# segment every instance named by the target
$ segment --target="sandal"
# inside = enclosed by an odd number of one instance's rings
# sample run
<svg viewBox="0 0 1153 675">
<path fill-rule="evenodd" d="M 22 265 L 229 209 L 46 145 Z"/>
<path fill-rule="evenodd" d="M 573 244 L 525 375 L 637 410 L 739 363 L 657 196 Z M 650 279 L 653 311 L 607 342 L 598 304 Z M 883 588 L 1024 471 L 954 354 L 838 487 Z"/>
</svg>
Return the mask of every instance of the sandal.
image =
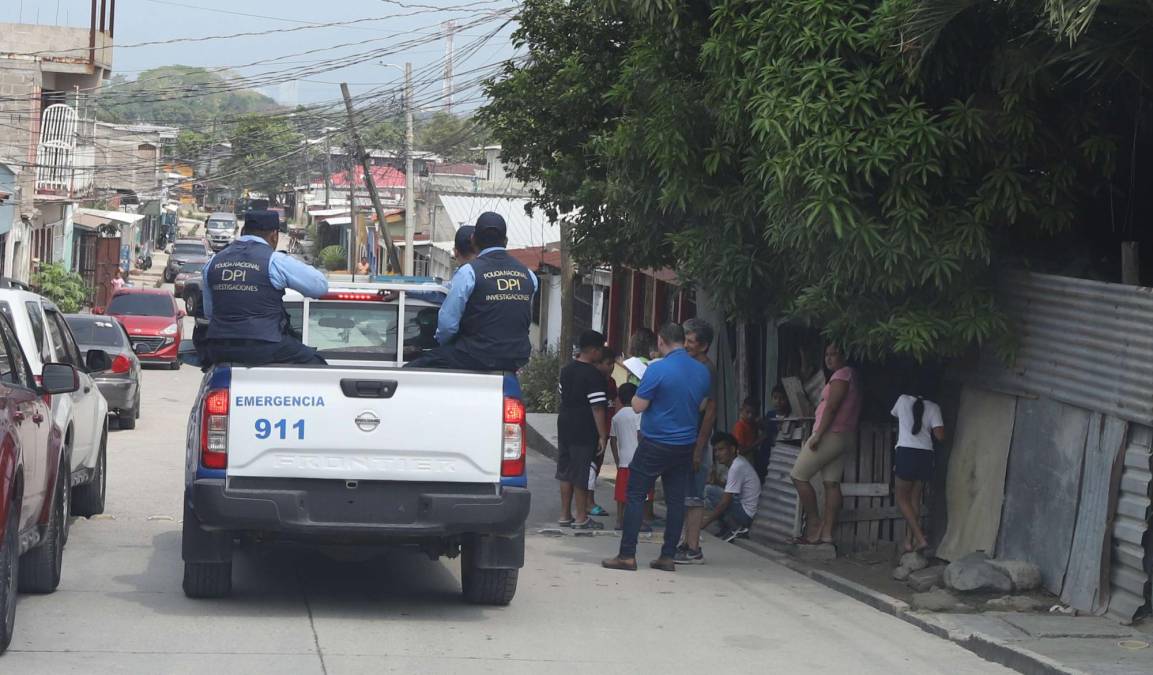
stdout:
<svg viewBox="0 0 1153 675">
<path fill-rule="evenodd" d="M 595 505 L 592 509 L 589 510 L 588 515 L 596 517 L 606 516 L 610 514 L 603 508 L 599 505 Z"/>
<path fill-rule="evenodd" d="M 573 519 L 568 519 L 566 520 L 562 519 L 557 521 L 557 525 L 560 527 L 573 527 L 574 521 Z"/>
<path fill-rule="evenodd" d="M 630 562 L 619 557 L 602 560 L 602 567 L 609 569 L 627 571 L 637 571 L 637 564 L 635 558 Z"/>
<path fill-rule="evenodd" d="M 573 523 L 571 527 L 575 530 L 603 530 L 605 526 L 601 523 L 590 518 L 580 523 Z"/>
</svg>

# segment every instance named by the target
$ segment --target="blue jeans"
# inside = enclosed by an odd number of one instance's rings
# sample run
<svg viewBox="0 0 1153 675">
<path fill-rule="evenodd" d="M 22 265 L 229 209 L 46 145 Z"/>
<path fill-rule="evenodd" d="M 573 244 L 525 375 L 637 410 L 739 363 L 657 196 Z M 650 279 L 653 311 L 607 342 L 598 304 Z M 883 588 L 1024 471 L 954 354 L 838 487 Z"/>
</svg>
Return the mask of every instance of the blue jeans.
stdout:
<svg viewBox="0 0 1153 675">
<path fill-rule="evenodd" d="M 745 511 L 739 501 L 737 495 L 733 495 L 733 499 L 718 522 L 730 530 L 735 530 L 739 528 L 748 528 L 753 520 Z M 710 512 L 715 510 L 720 503 L 725 493 L 723 488 L 717 485 L 708 485 L 705 489 L 705 501 Z"/>
<path fill-rule="evenodd" d="M 629 466 L 629 478 L 619 558 L 635 558 L 638 538 L 643 516 L 644 504 L 658 477 L 662 480 L 667 511 L 665 537 L 660 556 L 667 558 L 674 558 L 682 529 L 685 512 L 685 494 L 692 471 L 692 452 L 695 444 L 672 446 L 656 443 L 642 436 L 635 454 Z"/>
</svg>

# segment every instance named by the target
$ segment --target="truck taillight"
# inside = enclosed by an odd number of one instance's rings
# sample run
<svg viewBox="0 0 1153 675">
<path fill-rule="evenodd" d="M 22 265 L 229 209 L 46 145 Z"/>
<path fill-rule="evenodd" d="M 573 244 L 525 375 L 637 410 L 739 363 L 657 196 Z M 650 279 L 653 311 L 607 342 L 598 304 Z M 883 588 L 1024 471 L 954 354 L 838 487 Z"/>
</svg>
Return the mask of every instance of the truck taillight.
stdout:
<svg viewBox="0 0 1153 675">
<path fill-rule="evenodd" d="M 525 470 L 525 425 L 526 421 L 524 403 L 517 398 L 505 397 L 503 405 L 503 430 L 501 475 L 505 477 L 512 477 L 524 475 Z"/>
<path fill-rule="evenodd" d="M 205 399 L 202 419 L 201 442 L 201 463 L 205 468 L 214 469 L 227 469 L 227 442 L 229 399 L 229 389 L 215 389 L 209 391 Z"/>
</svg>

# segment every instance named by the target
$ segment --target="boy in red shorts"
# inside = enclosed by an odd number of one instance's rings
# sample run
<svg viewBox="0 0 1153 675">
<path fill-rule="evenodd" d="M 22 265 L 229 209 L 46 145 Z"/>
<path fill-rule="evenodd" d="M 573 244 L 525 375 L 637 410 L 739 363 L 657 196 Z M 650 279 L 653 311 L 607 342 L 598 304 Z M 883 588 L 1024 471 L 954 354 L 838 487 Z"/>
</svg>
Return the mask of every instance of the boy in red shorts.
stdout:
<svg viewBox="0 0 1153 675">
<path fill-rule="evenodd" d="M 610 426 L 610 444 L 617 470 L 614 496 L 617 503 L 617 530 L 622 529 L 624 512 L 629 475 L 628 467 L 638 447 L 641 416 L 632 409 L 631 402 L 638 388 L 630 382 L 620 386 L 618 392 L 621 407 L 613 416 Z M 654 499 L 651 492 L 647 498 L 650 503 Z M 651 515 L 645 518 L 651 521 Z"/>
</svg>

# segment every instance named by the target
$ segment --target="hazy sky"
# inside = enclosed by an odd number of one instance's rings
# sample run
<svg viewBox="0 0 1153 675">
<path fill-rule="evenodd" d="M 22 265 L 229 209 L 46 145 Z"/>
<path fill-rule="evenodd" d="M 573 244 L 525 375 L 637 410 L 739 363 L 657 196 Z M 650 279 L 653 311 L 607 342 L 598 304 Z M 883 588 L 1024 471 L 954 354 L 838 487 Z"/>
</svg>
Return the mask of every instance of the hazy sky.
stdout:
<svg viewBox="0 0 1153 675">
<path fill-rule="evenodd" d="M 496 12 L 514 7 L 516 0 L 342 0 L 335 2 L 292 0 L 117 0 L 113 71 L 133 79 L 141 71 L 161 65 L 178 64 L 209 67 L 233 67 L 240 74 L 272 82 L 264 92 L 287 104 L 323 101 L 339 98 L 339 82 L 348 81 L 354 93 L 400 85 L 401 71 L 379 65 L 381 61 L 400 64 L 411 60 L 418 85 L 417 101 L 435 101 L 440 98 L 446 45 L 442 23 L 453 19 L 460 25 L 487 19 Z M 475 87 L 461 92 L 491 68 L 485 67 L 514 55 L 508 38 L 514 26 L 508 24 L 494 37 L 480 45 L 485 36 L 496 30 L 511 16 L 510 12 L 476 26 L 459 28 L 454 40 L 458 111 L 476 107 L 479 93 Z M 0 0 L 0 22 L 55 24 L 88 27 L 91 0 Z M 132 47 L 139 43 L 278 30 L 296 30 L 227 39 Z M 348 22 L 361 19 L 381 19 L 313 29 L 309 24 Z M 279 58 L 283 59 L 250 66 L 245 64 Z M 352 64 L 348 61 L 359 58 L 365 62 Z"/>
</svg>

